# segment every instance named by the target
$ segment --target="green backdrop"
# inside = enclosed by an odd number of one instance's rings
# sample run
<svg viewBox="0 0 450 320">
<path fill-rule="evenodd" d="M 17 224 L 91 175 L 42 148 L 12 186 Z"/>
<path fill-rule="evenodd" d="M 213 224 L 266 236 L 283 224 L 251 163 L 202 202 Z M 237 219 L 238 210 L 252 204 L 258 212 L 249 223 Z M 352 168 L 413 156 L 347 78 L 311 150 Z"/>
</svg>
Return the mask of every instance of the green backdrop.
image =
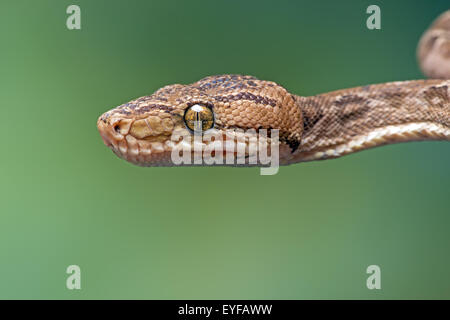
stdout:
<svg viewBox="0 0 450 320">
<path fill-rule="evenodd" d="M 76 0 L 32 1 L 2 0 L 0 26 L 1 162 L 0 171 L 0 298 L 108 299 L 113 298 L 162 299 L 205 299 L 224 298 L 245 299 L 450 298 L 450 208 L 450 145 L 445 142 L 422 142 L 387 146 L 329 161 L 299 164 L 281 168 L 276 176 L 260 176 L 258 168 L 139 168 L 119 159 L 104 145 L 96 129 L 96 118 L 108 109 L 172 83 L 190 83 L 208 75 L 227 73 L 249 74 L 279 83 L 295 94 L 310 95 L 342 88 L 388 81 L 423 78 L 415 61 L 415 48 L 420 35 L 438 14 L 448 8 L 448 1 L 229 1 L 136 1 Z M 366 7 L 373 3 L 381 7 L 382 30 L 366 29 Z M 72 3 L 81 7 L 82 30 L 66 29 L 66 8 Z M 66 289 L 66 267 L 73 264 L 81 266 L 82 290 Z M 366 289 L 366 267 L 373 264 L 381 266 L 381 290 Z"/>
</svg>

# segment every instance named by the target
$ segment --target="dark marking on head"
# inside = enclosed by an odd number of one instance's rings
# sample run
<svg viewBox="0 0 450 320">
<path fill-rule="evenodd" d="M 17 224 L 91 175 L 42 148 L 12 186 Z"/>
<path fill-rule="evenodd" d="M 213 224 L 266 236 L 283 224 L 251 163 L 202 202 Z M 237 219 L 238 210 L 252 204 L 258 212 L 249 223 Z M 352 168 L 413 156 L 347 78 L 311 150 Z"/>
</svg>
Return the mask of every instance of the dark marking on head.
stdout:
<svg viewBox="0 0 450 320">
<path fill-rule="evenodd" d="M 222 96 L 217 96 L 213 97 L 216 101 L 225 102 L 227 102 L 239 100 L 244 100 L 253 101 L 260 104 L 267 105 L 274 107 L 276 106 L 276 101 L 275 99 L 271 99 L 263 96 L 257 95 L 247 92 L 241 92 L 239 93 L 234 95 Z"/>
<path fill-rule="evenodd" d="M 299 148 L 300 144 L 300 137 L 298 137 L 298 138 L 291 135 L 290 134 L 289 132 L 280 132 L 279 134 L 279 138 L 280 142 L 287 144 L 290 148 L 292 153 L 296 151 Z"/>
<path fill-rule="evenodd" d="M 151 105 L 144 106 L 140 108 L 144 112 L 156 109 L 162 110 L 166 112 L 170 112 L 174 110 L 175 109 L 171 106 L 159 104 L 149 104 Z"/>
<path fill-rule="evenodd" d="M 296 139 L 290 139 L 286 140 L 286 142 L 289 146 L 291 149 L 292 154 L 294 152 L 298 149 L 300 145 L 300 141 Z"/>
<path fill-rule="evenodd" d="M 191 88 L 195 88 L 201 92 L 212 89 L 218 88 L 220 87 L 227 90 L 238 89 L 243 89 L 247 88 L 247 81 L 257 80 L 257 78 L 251 76 L 231 75 L 220 75 L 218 76 L 213 76 L 207 77 L 198 81 L 196 86 L 191 86 Z"/>
</svg>

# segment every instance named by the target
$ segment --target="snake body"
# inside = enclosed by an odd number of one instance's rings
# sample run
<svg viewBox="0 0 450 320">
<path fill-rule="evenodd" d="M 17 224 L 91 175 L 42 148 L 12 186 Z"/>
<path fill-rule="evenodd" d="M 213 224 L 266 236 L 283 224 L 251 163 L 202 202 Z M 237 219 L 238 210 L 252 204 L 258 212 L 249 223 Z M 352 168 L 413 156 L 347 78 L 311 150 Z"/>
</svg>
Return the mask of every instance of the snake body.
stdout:
<svg viewBox="0 0 450 320">
<path fill-rule="evenodd" d="M 171 155 L 174 148 L 186 141 L 175 141 L 171 138 L 175 132 L 189 132 L 185 120 L 186 111 L 193 106 L 202 106 L 213 113 L 214 123 L 212 130 L 226 137 L 226 130 L 235 129 L 250 130 L 279 129 L 279 157 L 280 164 L 335 158 L 377 146 L 401 142 L 425 140 L 450 140 L 450 79 L 450 53 L 450 10 L 438 18 L 423 35 L 418 45 L 418 61 L 425 75 L 436 79 L 393 82 L 340 90 L 308 97 L 293 95 L 275 82 L 260 80 L 252 76 L 230 75 L 210 76 L 188 85 L 175 84 L 163 87 L 151 95 L 138 98 L 113 109 L 100 116 L 97 125 L 104 142 L 119 157 L 141 166 L 172 165 Z M 207 148 L 211 142 L 202 142 L 202 148 Z"/>
</svg>

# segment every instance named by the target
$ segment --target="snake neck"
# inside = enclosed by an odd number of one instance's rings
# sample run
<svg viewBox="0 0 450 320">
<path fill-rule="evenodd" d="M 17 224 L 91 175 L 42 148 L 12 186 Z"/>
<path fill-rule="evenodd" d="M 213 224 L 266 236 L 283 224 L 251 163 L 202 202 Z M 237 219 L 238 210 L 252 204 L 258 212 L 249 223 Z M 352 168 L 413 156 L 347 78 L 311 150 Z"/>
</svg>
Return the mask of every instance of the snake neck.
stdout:
<svg viewBox="0 0 450 320">
<path fill-rule="evenodd" d="M 418 80 L 412 81 L 396 82 L 365 86 L 308 97 L 294 96 L 303 114 L 304 129 L 300 146 L 289 163 L 335 158 L 351 153 L 382 145 L 400 142 L 427 140 L 450 140 L 450 80 Z"/>
</svg>

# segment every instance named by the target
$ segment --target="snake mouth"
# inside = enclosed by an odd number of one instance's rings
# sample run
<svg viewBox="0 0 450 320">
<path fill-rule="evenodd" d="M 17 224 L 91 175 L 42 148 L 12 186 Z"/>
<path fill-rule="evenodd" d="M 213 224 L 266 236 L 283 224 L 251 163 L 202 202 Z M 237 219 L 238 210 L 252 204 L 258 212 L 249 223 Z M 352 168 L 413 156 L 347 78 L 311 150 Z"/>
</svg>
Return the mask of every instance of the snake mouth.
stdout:
<svg viewBox="0 0 450 320">
<path fill-rule="evenodd" d="M 218 151 L 223 161 L 213 164 L 221 166 L 268 166 L 257 161 L 256 163 L 250 162 L 252 157 L 257 158 L 258 149 L 255 138 L 236 141 L 232 140 L 228 141 L 229 137 L 220 131 L 216 133 L 222 138 L 218 141 L 200 141 L 196 142 L 192 140 L 192 136 L 186 129 L 178 132 L 181 136 L 162 135 L 140 139 L 135 137 L 127 130 L 117 129 L 117 123 L 124 119 L 107 119 L 100 117 L 97 122 L 97 127 L 105 145 L 112 150 L 114 154 L 123 159 L 136 165 L 145 167 L 152 166 L 189 166 L 204 165 L 203 161 L 197 164 L 194 160 L 196 156 L 205 157 L 209 155 L 216 157 Z M 279 150 L 282 155 L 282 159 L 291 157 L 290 149 L 286 144 L 282 144 Z M 185 162 L 183 153 L 188 152 L 190 161 Z M 184 132 L 189 139 L 185 141 L 182 137 Z M 270 156 L 272 150 L 267 150 L 267 155 Z M 181 162 L 174 160 L 174 156 L 176 159 L 183 158 Z M 270 139 L 265 142 L 270 146 Z M 254 142 L 250 148 L 250 140 Z M 206 148 L 211 148 L 207 153 Z M 228 157 L 234 160 L 227 160 Z M 245 162 L 238 162 L 239 159 Z M 241 134 L 245 137 L 245 132 Z"/>
<path fill-rule="evenodd" d="M 156 139 L 138 139 L 128 132 L 133 121 L 130 120 L 128 127 L 124 129 L 123 126 L 119 129 L 118 123 L 125 120 L 123 119 L 109 119 L 102 115 L 97 119 L 97 127 L 104 144 L 114 152 L 119 157 L 134 164 L 141 166 L 152 166 L 159 165 L 166 166 L 171 165 L 171 158 L 170 160 L 172 144 L 168 136 L 166 140 L 161 138 L 158 142 Z"/>
</svg>

